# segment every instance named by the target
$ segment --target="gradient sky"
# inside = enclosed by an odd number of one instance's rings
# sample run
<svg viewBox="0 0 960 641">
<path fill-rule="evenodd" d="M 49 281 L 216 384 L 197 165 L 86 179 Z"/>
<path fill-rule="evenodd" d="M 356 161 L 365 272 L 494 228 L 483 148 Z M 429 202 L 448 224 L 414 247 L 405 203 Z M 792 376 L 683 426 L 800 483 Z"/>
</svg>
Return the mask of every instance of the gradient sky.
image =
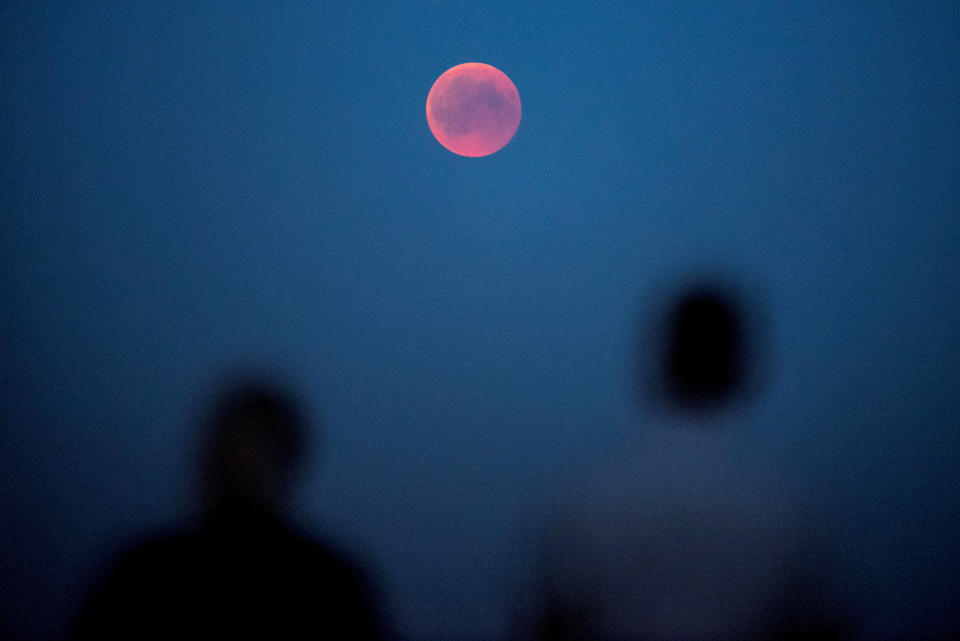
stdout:
<svg viewBox="0 0 960 641">
<path fill-rule="evenodd" d="M 666 284 L 688 273 L 724 269 L 763 291 L 772 332 L 772 376 L 749 421 L 767 448 L 835 504 L 846 579 L 877 639 L 917 629 L 945 630 L 960 592 L 960 378 L 960 205 L 960 7 L 956 2 L 622 3 L 599 9 L 588 3 L 356 3 L 30 2 L 0 3 L 0 625 L 15 635 L 52 639 L 75 611 L 83 589 L 118 542 L 185 513 L 196 398 L 223 369 L 242 362 L 274 362 L 299 382 L 327 424 L 301 499 L 306 519 L 370 555 L 403 635 L 416 639 L 499 635 L 513 576 L 526 561 L 520 547 L 529 508 L 651 427 L 631 395 L 626 374 L 639 312 Z M 481 160 L 455 156 L 433 140 L 424 117 L 425 95 L 440 72 L 466 60 L 490 63 L 510 75 L 524 101 L 521 128 L 504 150 Z"/>
</svg>

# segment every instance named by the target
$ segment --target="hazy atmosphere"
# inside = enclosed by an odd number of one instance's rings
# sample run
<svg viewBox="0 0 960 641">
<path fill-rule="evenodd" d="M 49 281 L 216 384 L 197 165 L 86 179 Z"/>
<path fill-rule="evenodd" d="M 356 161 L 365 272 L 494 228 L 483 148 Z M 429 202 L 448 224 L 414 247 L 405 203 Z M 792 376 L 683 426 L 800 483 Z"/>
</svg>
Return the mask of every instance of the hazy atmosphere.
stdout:
<svg viewBox="0 0 960 641">
<path fill-rule="evenodd" d="M 224 372 L 251 364 L 280 371 L 320 418 L 297 499 L 299 520 L 352 550 L 376 579 L 397 636 L 408 640 L 503 638 L 544 512 L 580 478 L 658 428 L 658 414 L 635 392 L 632 370 L 645 314 L 677 281 L 715 273 L 752 291 L 767 326 L 764 384 L 738 415 L 738 427 L 828 515 L 822 523 L 836 541 L 838 571 L 868 639 L 932 637 L 960 632 L 953 605 L 960 601 L 960 263 L 960 7 L 954 2 L 746 3 L 428 3 L 58 3 L 13 1 L 0 9 L 0 637 L 58 639 L 111 555 L 130 538 L 189 514 L 199 405 Z M 492 156 L 471 159 L 449 153 L 430 133 L 423 108 L 431 85 L 445 69 L 474 60 L 506 72 L 518 90 L 524 113 L 514 139 Z"/>
</svg>

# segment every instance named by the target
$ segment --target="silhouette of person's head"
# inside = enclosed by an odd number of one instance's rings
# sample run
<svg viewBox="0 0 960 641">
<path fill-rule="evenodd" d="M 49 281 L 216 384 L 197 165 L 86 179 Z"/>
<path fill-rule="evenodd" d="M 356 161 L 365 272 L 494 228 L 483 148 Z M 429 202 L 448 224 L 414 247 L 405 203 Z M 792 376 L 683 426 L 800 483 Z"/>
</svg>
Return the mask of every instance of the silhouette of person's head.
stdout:
<svg viewBox="0 0 960 641">
<path fill-rule="evenodd" d="M 124 553 L 111 567 L 75 623 L 72 639 L 171 638 L 184 635 L 201 638 L 328 638 L 377 639 L 383 635 L 375 590 L 359 566 L 335 547 L 312 536 L 283 512 L 305 453 L 307 422 L 303 406 L 286 388 L 259 378 L 243 377 L 225 386 L 212 400 L 202 420 L 203 435 L 199 476 L 200 522 L 163 535 L 148 537 Z"/>
<path fill-rule="evenodd" d="M 726 399 L 736 392 L 743 379 L 744 340 L 741 313 L 735 301 L 716 290 L 698 289 L 686 293 L 675 304 L 669 320 L 664 368 L 667 388 L 677 402 L 694 405 L 716 404 Z"/>
<path fill-rule="evenodd" d="M 208 515 L 234 514 L 238 512 L 276 514 L 280 512 L 290 495 L 294 479 L 302 461 L 307 427 L 306 418 L 299 402 L 288 392 L 276 385 L 258 380 L 244 380 L 230 384 L 215 398 L 206 420 L 206 445 L 203 453 L 201 486 L 203 506 Z"/>
<path fill-rule="evenodd" d="M 701 281 L 683 286 L 661 311 L 660 329 L 655 350 L 659 356 L 652 375 L 659 398 L 675 412 L 713 413 L 727 406 L 746 392 L 757 368 L 755 327 L 743 298 L 732 289 L 711 281 Z"/>
</svg>

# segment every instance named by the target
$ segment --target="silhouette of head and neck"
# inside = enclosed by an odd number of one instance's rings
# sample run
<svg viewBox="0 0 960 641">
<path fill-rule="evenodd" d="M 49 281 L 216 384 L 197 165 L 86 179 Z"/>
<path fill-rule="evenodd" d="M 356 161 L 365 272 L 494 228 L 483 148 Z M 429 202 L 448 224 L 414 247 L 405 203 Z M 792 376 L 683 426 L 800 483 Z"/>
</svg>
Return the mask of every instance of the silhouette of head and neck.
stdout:
<svg viewBox="0 0 960 641">
<path fill-rule="evenodd" d="M 361 568 L 336 548 L 284 518 L 297 472 L 303 463 L 306 422 L 299 403 L 282 388 L 245 378 L 214 398 L 205 420 L 198 478 L 200 522 L 191 527 L 145 539 L 120 557 L 95 591 L 71 632 L 74 639 L 205 638 L 328 638 L 381 639 L 381 623 L 374 592 Z"/>
<path fill-rule="evenodd" d="M 302 462 L 306 429 L 305 419 L 298 403 L 287 393 L 271 385 L 255 381 L 233 384 L 216 399 L 206 424 L 206 443 L 201 462 L 201 506 L 204 522 L 209 525 L 235 525 L 249 522 L 276 521 L 283 516 L 292 493 L 295 478 Z"/>
<path fill-rule="evenodd" d="M 750 340 L 748 311 L 743 301 L 732 289 L 709 282 L 701 282 L 684 288 L 671 300 L 662 316 L 658 361 L 654 377 L 659 398 L 670 412 L 702 419 L 716 416 L 745 395 L 756 366 L 754 345 Z"/>
</svg>

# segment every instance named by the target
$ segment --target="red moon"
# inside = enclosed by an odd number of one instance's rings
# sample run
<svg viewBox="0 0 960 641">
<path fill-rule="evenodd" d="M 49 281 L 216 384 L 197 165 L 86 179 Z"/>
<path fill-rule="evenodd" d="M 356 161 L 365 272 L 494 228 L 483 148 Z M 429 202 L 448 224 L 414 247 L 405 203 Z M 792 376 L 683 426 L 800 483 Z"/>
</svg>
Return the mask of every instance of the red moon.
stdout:
<svg viewBox="0 0 960 641">
<path fill-rule="evenodd" d="M 452 152 L 466 157 L 481 157 L 495 153 L 511 140 L 518 128 L 521 116 L 521 105 L 517 89 L 507 75 L 495 67 L 482 63 L 470 62 L 451 67 L 435 81 L 428 94 L 426 106 L 426 116 L 431 131 L 440 144 Z"/>
</svg>

